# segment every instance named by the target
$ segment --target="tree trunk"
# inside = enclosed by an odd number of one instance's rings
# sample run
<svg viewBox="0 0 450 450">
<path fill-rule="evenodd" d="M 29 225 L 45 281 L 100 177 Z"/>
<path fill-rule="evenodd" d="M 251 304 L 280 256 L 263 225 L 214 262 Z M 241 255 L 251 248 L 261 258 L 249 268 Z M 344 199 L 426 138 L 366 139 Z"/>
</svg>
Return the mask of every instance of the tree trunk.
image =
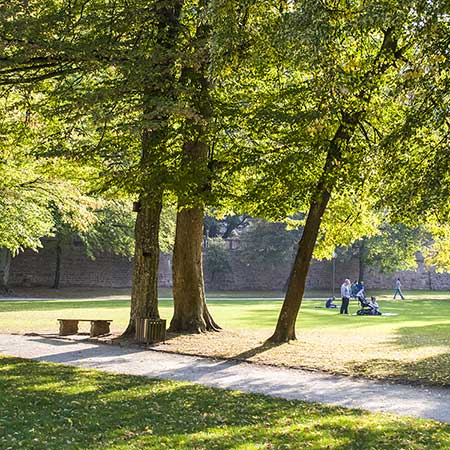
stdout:
<svg viewBox="0 0 450 450">
<path fill-rule="evenodd" d="M 61 240 L 59 235 L 57 235 L 56 245 L 56 249 L 55 272 L 54 282 L 52 288 L 57 289 L 60 287 L 61 264 L 62 246 Z"/>
<path fill-rule="evenodd" d="M 321 222 L 331 195 L 336 178 L 336 169 L 342 154 L 343 147 L 350 139 L 353 134 L 359 119 L 359 113 L 352 116 L 346 116 L 343 123 L 339 127 L 329 145 L 326 161 L 312 199 L 294 263 L 291 272 L 285 297 L 274 334 L 268 340 L 269 342 L 280 343 L 296 339 L 295 328 L 296 321 L 304 293 L 308 271 L 319 231 Z"/>
<path fill-rule="evenodd" d="M 8 287 L 10 269 L 11 263 L 11 259 L 12 259 L 10 250 L 6 248 L 0 248 L 0 295 L 12 295 L 13 291 Z"/>
<path fill-rule="evenodd" d="M 358 278 L 359 282 L 360 282 L 364 281 L 365 277 L 365 270 L 366 252 L 365 239 L 362 239 L 359 246 L 358 257 Z"/>
<path fill-rule="evenodd" d="M 185 202 L 179 200 L 176 228 L 176 233 L 173 256 L 173 280 L 174 314 L 168 331 L 177 332 L 198 333 L 208 331 L 217 331 L 221 328 L 214 321 L 208 310 L 205 299 L 202 257 L 203 225 L 204 214 L 202 206 L 185 206 Z M 184 145 L 185 155 L 195 168 L 207 163 L 208 146 L 200 142 L 195 142 Z"/>
<path fill-rule="evenodd" d="M 305 288 L 307 275 L 323 215 L 331 195 L 330 190 L 323 188 L 319 194 L 318 199 L 313 201 L 310 207 L 304 229 L 299 244 L 298 250 L 290 276 L 287 290 L 275 331 L 269 341 L 274 342 L 286 342 L 296 339 L 295 330 L 295 325 Z"/>
<path fill-rule="evenodd" d="M 122 336 L 127 337 L 133 337 L 135 333 L 135 317 L 141 317 L 146 318 L 159 319 L 158 300 L 159 247 L 159 235 L 160 217 L 162 206 L 162 194 L 158 194 L 152 197 L 141 195 L 139 205 L 135 227 L 135 248 L 131 303 L 130 320 L 127 328 Z"/>
</svg>

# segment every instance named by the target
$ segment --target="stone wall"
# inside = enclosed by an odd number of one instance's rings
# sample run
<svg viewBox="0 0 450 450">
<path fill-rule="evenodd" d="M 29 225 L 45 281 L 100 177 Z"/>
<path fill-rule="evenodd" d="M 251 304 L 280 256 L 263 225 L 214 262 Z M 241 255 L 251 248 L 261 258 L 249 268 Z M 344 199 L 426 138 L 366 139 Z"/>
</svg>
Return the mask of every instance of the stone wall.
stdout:
<svg viewBox="0 0 450 450">
<path fill-rule="evenodd" d="M 63 246 L 61 257 L 60 286 L 65 287 L 74 286 L 97 287 L 127 287 L 131 285 L 132 266 L 128 258 L 107 254 L 98 255 L 95 259 L 88 258 L 81 242 L 76 241 Z M 38 286 L 52 287 L 54 281 L 56 265 L 56 241 L 49 239 L 44 242 L 44 247 L 37 252 L 27 250 L 17 256 L 12 260 L 10 278 L 10 285 L 27 287 Z"/>
<path fill-rule="evenodd" d="M 128 258 L 110 254 L 102 254 L 93 259 L 88 257 L 81 242 L 76 240 L 63 247 L 61 258 L 60 287 L 131 287 L 132 273 L 132 261 Z M 54 283 L 56 264 L 56 240 L 49 239 L 44 241 L 44 247 L 37 252 L 27 250 L 12 259 L 9 283 L 12 286 L 32 287 L 36 286 L 51 287 Z M 161 254 L 160 267 L 160 287 L 167 287 L 171 285 L 171 271 L 170 256 Z"/>
<path fill-rule="evenodd" d="M 81 242 L 75 241 L 64 247 L 62 254 L 60 283 L 61 287 L 131 287 L 132 263 L 128 258 L 107 254 L 99 255 L 93 260 L 87 257 Z M 205 266 L 205 282 L 208 289 L 213 290 L 281 290 L 285 288 L 290 270 L 290 263 L 274 265 L 273 267 L 263 268 L 255 264 L 245 264 L 239 260 L 238 253 L 231 250 L 230 256 L 232 271 L 225 273 L 212 273 Z M 54 281 L 56 256 L 54 239 L 45 240 L 44 246 L 39 252 L 25 251 L 14 258 L 11 265 L 10 285 L 27 287 L 36 286 L 51 287 Z M 393 288 L 397 277 L 401 278 L 404 289 L 435 289 L 450 290 L 450 274 L 440 274 L 428 270 L 419 259 L 417 271 L 406 271 L 389 274 L 383 274 L 371 269 L 367 269 L 365 283 L 367 288 Z M 331 290 L 333 277 L 332 261 L 314 261 L 311 265 L 307 282 L 307 289 L 316 289 Z M 336 294 L 343 279 L 348 278 L 355 280 L 358 276 L 358 263 L 356 259 L 345 263 L 336 260 L 335 267 L 335 284 Z M 161 255 L 159 281 L 160 287 L 172 287 L 171 265 L 170 255 Z"/>
</svg>

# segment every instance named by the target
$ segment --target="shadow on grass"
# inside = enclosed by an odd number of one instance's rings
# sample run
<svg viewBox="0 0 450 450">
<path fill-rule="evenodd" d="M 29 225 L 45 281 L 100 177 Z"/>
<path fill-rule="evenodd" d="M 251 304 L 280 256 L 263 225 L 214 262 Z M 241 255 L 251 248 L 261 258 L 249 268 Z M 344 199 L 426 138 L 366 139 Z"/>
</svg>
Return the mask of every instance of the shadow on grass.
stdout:
<svg viewBox="0 0 450 450">
<path fill-rule="evenodd" d="M 396 332 L 396 336 L 389 343 L 408 349 L 412 348 L 443 345 L 450 347 L 450 322 L 443 323 L 436 323 L 429 325 L 418 326 L 412 327 L 413 326 L 399 328 Z"/>
<path fill-rule="evenodd" d="M 406 361 L 380 358 L 362 362 L 358 361 L 350 363 L 349 366 L 351 373 L 360 376 L 369 377 L 376 377 L 393 380 L 398 382 L 415 383 L 450 387 L 450 352 L 413 361 Z"/>
<path fill-rule="evenodd" d="M 13 358 L 0 358 L 0 397 L 2 401 L 2 411 L 0 417 L 0 448 L 21 448 L 37 450 L 106 449 L 127 449 L 131 448 L 162 449 L 296 449 L 304 448 L 345 450 L 354 449 L 447 448 L 450 443 L 450 426 L 435 422 L 368 414 L 360 411 L 275 399 L 269 397 L 218 390 L 190 384 L 149 380 L 141 377 L 116 375 L 82 370 L 71 367 L 32 362 Z"/>
<path fill-rule="evenodd" d="M 386 378 L 400 381 L 413 382 L 445 386 L 450 386 L 450 351 L 444 351 L 436 355 L 414 360 L 401 360 L 386 358 L 379 358 L 362 362 L 352 362 L 349 366 L 352 372 L 358 375 L 369 377 L 373 376 Z M 441 347 L 450 348 L 450 323 L 436 324 L 412 327 L 403 327 L 398 329 L 395 336 L 385 343 L 387 349 L 391 349 L 397 347 L 408 350 L 423 347 Z"/>
</svg>

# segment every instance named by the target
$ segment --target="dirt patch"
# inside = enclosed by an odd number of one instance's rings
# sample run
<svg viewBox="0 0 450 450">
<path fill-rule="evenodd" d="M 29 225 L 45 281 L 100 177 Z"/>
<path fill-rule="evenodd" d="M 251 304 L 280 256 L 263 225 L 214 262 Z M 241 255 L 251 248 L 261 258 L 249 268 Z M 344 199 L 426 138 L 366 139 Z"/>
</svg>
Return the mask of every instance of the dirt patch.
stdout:
<svg viewBox="0 0 450 450">
<path fill-rule="evenodd" d="M 271 332 L 257 331 L 226 330 L 219 333 L 212 333 L 193 335 L 181 335 L 169 333 L 165 342 L 149 346 L 154 350 L 214 358 L 238 360 L 267 365 L 320 371 L 336 374 L 422 384 L 450 386 L 450 354 L 447 346 L 411 348 L 392 347 L 392 342 L 378 334 L 346 336 L 330 334 L 329 329 L 326 335 L 318 331 L 304 332 L 297 341 L 278 345 L 265 343 Z M 131 345 L 132 341 L 124 341 L 110 336 L 99 340 L 126 346 Z"/>
</svg>

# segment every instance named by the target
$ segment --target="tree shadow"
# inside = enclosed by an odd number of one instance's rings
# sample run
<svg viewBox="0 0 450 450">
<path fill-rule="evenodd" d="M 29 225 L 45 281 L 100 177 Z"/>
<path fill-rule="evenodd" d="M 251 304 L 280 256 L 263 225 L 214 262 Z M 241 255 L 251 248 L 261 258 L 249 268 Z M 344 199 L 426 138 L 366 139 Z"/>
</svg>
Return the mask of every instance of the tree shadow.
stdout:
<svg viewBox="0 0 450 450">
<path fill-rule="evenodd" d="M 265 396 L 226 391 L 185 383 L 151 380 L 135 376 L 122 376 L 100 372 L 81 370 L 74 367 L 40 363 L 13 358 L 0 358 L 0 397 L 2 401 L 2 413 L 0 417 L 0 448 L 15 447 L 15 442 L 20 442 L 20 447 L 36 450 L 133 448 L 158 449 L 238 449 L 270 448 L 274 449 L 303 448 L 346 450 L 370 448 L 383 449 L 403 448 L 414 449 L 425 448 L 430 449 L 447 448 L 450 443 L 450 426 L 445 424 L 369 414 L 361 411 L 271 398 Z"/>
<path fill-rule="evenodd" d="M 439 386 L 450 387 L 450 352 L 413 361 L 405 361 L 379 358 L 366 361 L 355 361 L 349 364 L 349 368 L 351 372 L 359 376 L 370 378 L 380 378 L 394 381 L 402 383 Z"/>
<path fill-rule="evenodd" d="M 265 341 L 262 344 L 254 348 L 250 349 L 238 354 L 233 356 L 232 358 L 236 360 L 247 360 L 257 355 L 265 352 L 285 344 L 286 343 L 277 343 Z"/>
<path fill-rule="evenodd" d="M 450 386 L 450 351 L 444 351 L 440 353 L 412 361 L 389 358 L 380 358 L 363 361 L 354 361 L 349 364 L 351 372 L 367 377 L 380 377 L 406 383 L 416 383 L 443 386 Z M 446 323 L 399 328 L 396 335 L 384 344 L 387 349 L 398 348 L 408 350 L 416 348 L 436 346 L 450 348 L 450 324 Z"/>
<path fill-rule="evenodd" d="M 422 346 L 424 347 L 438 345 L 447 345 L 450 349 L 450 323 L 445 322 L 443 323 L 435 323 L 431 325 L 425 325 L 413 327 L 403 327 L 398 329 L 397 333 L 389 343 L 406 349 L 415 348 Z"/>
</svg>

